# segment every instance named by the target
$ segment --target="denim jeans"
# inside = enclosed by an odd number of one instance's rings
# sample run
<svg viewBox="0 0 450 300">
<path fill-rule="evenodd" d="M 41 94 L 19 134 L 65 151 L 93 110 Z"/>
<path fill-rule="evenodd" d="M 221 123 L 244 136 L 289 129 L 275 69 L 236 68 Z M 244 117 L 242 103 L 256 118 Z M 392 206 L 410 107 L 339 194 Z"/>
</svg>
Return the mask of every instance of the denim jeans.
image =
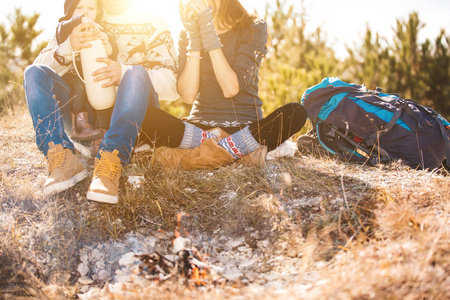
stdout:
<svg viewBox="0 0 450 300">
<path fill-rule="evenodd" d="M 24 88 L 28 107 L 36 134 L 36 142 L 40 151 L 46 156 L 49 148 L 47 143 L 62 144 L 64 148 L 74 149 L 74 146 L 64 129 L 69 133 L 71 129 L 70 102 L 70 88 L 59 75 L 50 68 L 44 65 L 30 65 L 24 72 Z M 135 66 L 126 72 L 120 83 L 117 93 L 109 130 L 106 133 L 100 146 L 101 150 L 111 152 L 116 148 L 119 152 L 119 157 L 124 164 L 128 163 L 142 122 L 145 116 L 148 105 L 159 107 L 158 96 L 145 69 L 141 66 Z"/>
</svg>

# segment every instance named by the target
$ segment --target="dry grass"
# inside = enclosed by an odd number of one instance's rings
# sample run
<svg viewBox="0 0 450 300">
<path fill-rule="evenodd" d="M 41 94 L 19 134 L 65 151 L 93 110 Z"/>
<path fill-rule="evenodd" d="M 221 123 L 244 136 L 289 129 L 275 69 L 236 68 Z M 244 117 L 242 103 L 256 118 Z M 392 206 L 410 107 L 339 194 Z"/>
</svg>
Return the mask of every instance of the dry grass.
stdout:
<svg viewBox="0 0 450 300">
<path fill-rule="evenodd" d="M 5 297 L 30 297 L 46 299 L 73 298 L 77 292 L 79 252 L 83 246 L 122 238 L 127 232 L 136 231 L 145 235 L 157 231 L 172 232 L 177 225 L 176 214 L 185 213 L 182 230 L 192 235 L 201 234 L 211 237 L 222 235 L 244 237 L 249 246 L 258 243 L 249 234 L 249 228 L 261 233 L 260 239 L 270 239 L 271 245 L 267 260 L 273 252 L 283 257 L 301 257 L 302 265 L 290 288 L 275 291 L 253 284 L 245 285 L 235 282 L 224 286 L 198 290 L 188 290 L 176 284 L 157 285 L 151 284 L 141 290 L 128 290 L 127 299 L 165 298 L 230 299 L 270 299 L 277 298 L 336 299 L 444 299 L 450 295 L 450 236 L 450 178 L 445 170 L 433 173 L 411 170 L 399 164 L 375 167 L 352 165 L 324 157 L 302 156 L 270 162 L 263 168 L 253 168 L 235 164 L 212 171 L 182 171 L 148 168 L 151 153 L 137 155 L 126 169 L 120 183 L 121 193 L 118 205 L 104 205 L 86 201 L 85 194 L 90 180 L 85 180 L 73 188 L 54 197 L 43 197 L 41 187 L 45 179 L 46 163 L 36 147 L 30 119 L 25 108 L 12 114 L 5 114 L 0 120 L 0 203 L 2 210 L 0 217 L 0 296 Z M 144 176 L 144 180 L 138 188 L 127 182 L 128 176 Z M 103 289 L 104 299 L 117 298 L 121 291 L 109 290 Z M 85 162 L 91 173 L 93 160 L 85 157 Z"/>
</svg>

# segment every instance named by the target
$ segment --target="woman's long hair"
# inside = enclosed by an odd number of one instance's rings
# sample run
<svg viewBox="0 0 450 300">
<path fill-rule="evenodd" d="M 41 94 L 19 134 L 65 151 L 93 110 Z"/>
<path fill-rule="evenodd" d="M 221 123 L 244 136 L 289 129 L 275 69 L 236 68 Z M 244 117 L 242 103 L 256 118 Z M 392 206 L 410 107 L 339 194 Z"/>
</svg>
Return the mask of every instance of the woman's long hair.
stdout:
<svg viewBox="0 0 450 300">
<path fill-rule="evenodd" d="M 257 16 L 248 12 L 242 5 L 238 0 L 220 0 L 220 9 L 217 9 L 215 1 L 213 1 L 213 6 L 215 13 L 215 17 L 217 20 L 217 24 L 224 29 L 236 29 L 248 27 L 253 24 Z"/>
</svg>

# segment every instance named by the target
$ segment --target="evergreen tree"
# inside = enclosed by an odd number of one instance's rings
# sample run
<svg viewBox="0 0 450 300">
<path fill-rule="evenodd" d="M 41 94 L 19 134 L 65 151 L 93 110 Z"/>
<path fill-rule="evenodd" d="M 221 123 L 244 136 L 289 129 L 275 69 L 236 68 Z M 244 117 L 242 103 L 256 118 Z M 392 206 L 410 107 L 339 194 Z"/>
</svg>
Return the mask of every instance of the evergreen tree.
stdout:
<svg viewBox="0 0 450 300">
<path fill-rule="evenodd" d="M 286 103 L 300 101 L 302 94 L 308 87 L 321 81 L 324 77 L 341 75 L 342 67 L 335 55 L 334 51 L 327 45 L 323 32 L 318 28 L 310 34 L 307 33 L 307 16 L 303 4 L 300 12 L 296 12 L 293 5 L 287 5 L 287 1 L 277 0 L 276 8 L 272 11 L 267 6 L 265 18 L 269 26 L 269 31 L 272 37 L 272 48 L 267 60 L 263 63 L 260 74 L 260 95 L 264 103 L 263 110 L 268 113 Z"/>
<path fill-rule="evenodd" d="M 343 76 L 345 80 L 354 82 L 363 83 L 370 89 L 375 89 L 376 86 L 384 87 L 388 86 L 388 82 L 393 79 L 389 75 L 389 64 L 390 54 L 388 48 L 384 47 L 383 44 L 384 39 L 380 37 L 378 33 L 374 35 L 371 29 L 367 26 L 363 44 L 355 50 L 348 48 L 347 49 L 349 56 L 346 62 L 348 72 Z"/>
<path fill-rule="evenodd" d="M 424 83 L 427 88 L 425 94 L 426 104 L 433 106 L 435 109 L 449 119 L 450 119 L 450 43 L 450 36 L 445 36 L 445 32 L 442 28 L 440 35 L 434 40 L 434 46 L 428 39 L 422 46 L 421 74 L 423 74 L 423 79 Z"/>
<path fill-rule="evenodd" d="M 26 16 L 22 14 L 20 9 L 16 8 L 14 16 L 10 16 L 9 19 L 11 26 L 10 30 L 11 32 L 11 43 L 14 48 L 17 52 L 16 58 L 19 60 L 15 62 L 20 66 L 26 66 L 32 63 L 34 59 L 41 49 L 43 45 L 38 45 L 38 49 L 33 48 L 33 43 L 37 37 L 42 33 L 42 30 L 37 30 L 35 27 L 40 15 L 37 13 L 35 13 L 31 16 Z"/>
<path fill-rule="evenodd" d="M 23 90 L 21 86 L 22 82 L 24 68 L 28 65 L 32 63 L 34 59 L 47 43 L 46 41 L 38 45 L 34 45 L 36 37 L 43 31 L 35 29 L 39 14 L 35 13 L 31 16 L 26 16 L 22 14 L 20 9 L 16 8 L 13 15 L 8 16 L 9 26 L 0 23 L 0 60 L 2 67 L 0 70 L 0 100 L 0 112 L 7 108 L 14 109 L 15 103 L 24 101 Z"/>
</svg>

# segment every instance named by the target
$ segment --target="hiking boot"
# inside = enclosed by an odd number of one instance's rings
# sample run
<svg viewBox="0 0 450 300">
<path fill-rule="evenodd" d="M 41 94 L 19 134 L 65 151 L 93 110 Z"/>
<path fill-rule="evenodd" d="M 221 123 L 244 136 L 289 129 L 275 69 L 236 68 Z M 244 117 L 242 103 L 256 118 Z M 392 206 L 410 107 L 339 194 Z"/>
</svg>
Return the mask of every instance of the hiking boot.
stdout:
<svg viewBox="0 0 450 300">
<path fill-rule="evenodd" d="M 267 146 L 263 146 L 237 160 L 238 163 L 241 163 L 247 166 L 254 167 L 263 166 L 265 165 L 266 157 L 268 152 L 268 148 Z"/>
<path fill-rule="evenodd" d="M 68 189 L 88 176 L 88 173 L 80 159 L 69 149 L 64 149 L 61 144 L 54 145 L 54 143 L 50 141 L 49 146 L 50 148 L 47 154 L 47 160 L 49 167 L 49 174 L 44 186 L 44 195 L 49 195 L 67 190 Z"/>
<path fill-rule="evenodd" d="M 327 156 L 327 152 L 320 147 L 318 139 L 314 136 L 309 134 L 304 134 L 306 135 L 301 135 L 297 140 L 296 142 L 299 153 L 305 155 Z"/>
<path fill-rule="evenodd" d="M 171 148 L 163 146 L 155 149 L 150 164 L 153 166 L 158 166 L 167 168 L 188 170 L 201 169 L 215 169 L 231 163 L 235 160 L 232 155 L 219 145 L 216 138 L 206 139 L 200 146 L 190 149 Z"/>
<path fill-rule="evenodd" d="M 119 151 L 115 150 L 111 153 L 106 151 L 101 150 L 100 153 L 101 158 L 95 160 L 95 164 L 93 178 L 87 193 L 87 199 L 90 200 L 104 203 L 115 204 L 118 202 L 118 191 L 119 181 L 122 170 L 121 160 L 118 156 Z"/>
<path fill-rule="evenodd" d="M 86 141 L 98 139 L 103 137 L 104 133 L 103 129 L 93 129 L 91 125 L 89 124 L 88 119 L 88 112 L 79 112 L 76 116 L 72 125 L 71 139 L 78 141 Z"/>
</svg>

